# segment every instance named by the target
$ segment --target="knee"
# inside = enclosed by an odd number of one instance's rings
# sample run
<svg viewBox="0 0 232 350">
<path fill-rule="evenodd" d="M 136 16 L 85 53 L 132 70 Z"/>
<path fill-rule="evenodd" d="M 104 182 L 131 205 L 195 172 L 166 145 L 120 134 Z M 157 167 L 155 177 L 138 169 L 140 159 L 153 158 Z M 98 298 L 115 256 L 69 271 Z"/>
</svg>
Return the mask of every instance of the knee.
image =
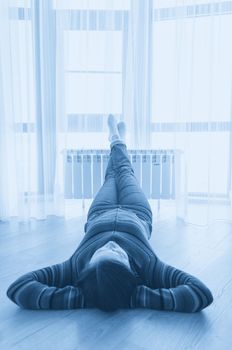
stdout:
<svg viewBox="0 0 232 350">
<path fill-rule="evenodd" d="M 124 177 L 125 175 L 129 175 L 129 176 L 133 175 L 134 177 L 134 171 L 132 167 L 128 165 L 122 165 L 118 168 L 118 172 L 119 176 L 123 176 Z"/>
</svg>

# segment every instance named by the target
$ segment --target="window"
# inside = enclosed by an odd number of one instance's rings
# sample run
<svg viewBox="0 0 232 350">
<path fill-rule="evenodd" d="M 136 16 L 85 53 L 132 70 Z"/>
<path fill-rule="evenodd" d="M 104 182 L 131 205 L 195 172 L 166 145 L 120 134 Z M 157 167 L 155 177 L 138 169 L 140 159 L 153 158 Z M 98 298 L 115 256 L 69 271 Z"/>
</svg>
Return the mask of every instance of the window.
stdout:
<svg viewBox="0 0 232 350">
<path fill-rule="evenodd" d="M 220 3 L 217 7 L 212 4 L 195 5 L 193 1 L 186 3 L 179 2 L 180 7 L 175 7 L 176 2 L 168 1 L 169 7 L 164 10 L 164 2 L 155 3 L 155 17 L 153 31 L 153 89 L 152 108 L 153 126 L 152 147 L 157 148 L 167 148 L 174 147 L 184 149 L 188 164 L 188 191 L 191 196 L 204 196 L 209 191 L 216 197 L 229 196 L 231 159 L 230 148 L 231 116 L 231 96 L 232 50 L 228 33 L 232 32 L 232 14 L 230 13 L 220 16 L 220 12 L 226 9 Z M 227 6 L 227 11 L 232 13 L 232 7 Z M 211 154 L 210 160 L 207 155 Z"/>
</svg>

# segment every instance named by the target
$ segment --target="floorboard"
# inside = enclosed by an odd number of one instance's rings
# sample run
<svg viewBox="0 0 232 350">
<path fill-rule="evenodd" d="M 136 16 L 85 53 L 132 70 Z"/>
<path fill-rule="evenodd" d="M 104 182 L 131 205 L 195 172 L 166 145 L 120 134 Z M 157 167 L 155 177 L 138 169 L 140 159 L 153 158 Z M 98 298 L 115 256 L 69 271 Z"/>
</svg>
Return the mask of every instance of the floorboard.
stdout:
<svg viewBox="0 0 232 350">
<path fill-rule="evenodd" d="M 214 303 L 203 311 L 196 314 L 187 314 L 167 312 L 161 312 L 153 310 L 120 310 L 116 312 L 107 314 L 98 310 L 80 310 L 46 311 L 22 310 L 8 300 L 5 293 L 8 286 L 11 282 L 24 273 L 53 264 L 61 262 L 70 257 L 83 237 L 83 228 L 86 217 L 69 220 L 53 217 L 42 221 L 34 220 L 28 224 L 6 223 L 0 223 L 0 275 L 1 281 L 0 300 L 1 304 L 0 323 L 0 349 L 18 349 L 27 350 L 31 348 L 40 350 L 47 349 L 78 350 L 103 349 L 114 350 L 140 350 L 144 349 L 173 350 L 195 349 L 226 350 L 232 348 L 231 332 L 232 326 L 231 306 L 232 302 L 232 225 L 225 222 L 216 222 L 207 228 L 167 221 L 156 223 L 151 240 L 151 244 L 159 257 L 166 262 L 197 276 L 208 285 L 214 296 Z"/>
</svg>

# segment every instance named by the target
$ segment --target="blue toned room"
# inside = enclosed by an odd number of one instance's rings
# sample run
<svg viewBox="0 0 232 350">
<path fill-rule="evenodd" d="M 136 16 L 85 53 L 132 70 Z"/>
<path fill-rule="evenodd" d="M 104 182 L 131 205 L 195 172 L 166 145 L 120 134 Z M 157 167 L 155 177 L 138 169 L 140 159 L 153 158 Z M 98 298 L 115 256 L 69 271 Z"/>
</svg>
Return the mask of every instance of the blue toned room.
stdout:
<svg viewBox="0 0 232 350">
<path fill-rule="evenodd" d="M 232 1 L 214 0 L 0 0 L 0 303 L 0 349 L 5 350 L 153 350 L 231 350 L 232 257 Z"/>
</svg>

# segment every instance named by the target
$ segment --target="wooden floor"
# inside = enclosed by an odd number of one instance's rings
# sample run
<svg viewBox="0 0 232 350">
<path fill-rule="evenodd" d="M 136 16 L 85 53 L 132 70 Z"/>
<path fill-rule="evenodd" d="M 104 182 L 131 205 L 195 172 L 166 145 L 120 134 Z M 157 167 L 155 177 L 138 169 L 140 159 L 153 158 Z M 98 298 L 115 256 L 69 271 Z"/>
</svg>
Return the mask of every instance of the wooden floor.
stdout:
<svg viewBox="0 0 232 350">
<path fill-rule="evenodd" d="M 0 276 L 1 280 L 0 309 L 0 349 L 23 349 L 27 350 L 31 349 L 94 350 L 115 349 L 126 350 L 130 349 L 137 350 L 145 349 L 170 350 L 192 349 L 223 350 L 232 350 L 232 225 L 224 222 L 215 222 L 209 229 L 193 226 L 187 226 L 174 222 L 161 222 L 155 225 L 151 243 L 158 256 L 166 262 L 197 276 L 210 288 L 214 296 L 214 303 L 202 312 L 195 314 L 187 314 L 167 312 L 161 312 L 153 310 L 124 310 L 109 314 L 97 310 L 37 311 L 20 309 L 7 298 L 5 293 L 8 285 L 21 275 L 29 271 L 64 261 L 71 256 L 83 236 L 84 219 L 68 220 L 50 218 L 45 221 L 34 221 L 29 224 L 0 223 Z"/>
</svg>

